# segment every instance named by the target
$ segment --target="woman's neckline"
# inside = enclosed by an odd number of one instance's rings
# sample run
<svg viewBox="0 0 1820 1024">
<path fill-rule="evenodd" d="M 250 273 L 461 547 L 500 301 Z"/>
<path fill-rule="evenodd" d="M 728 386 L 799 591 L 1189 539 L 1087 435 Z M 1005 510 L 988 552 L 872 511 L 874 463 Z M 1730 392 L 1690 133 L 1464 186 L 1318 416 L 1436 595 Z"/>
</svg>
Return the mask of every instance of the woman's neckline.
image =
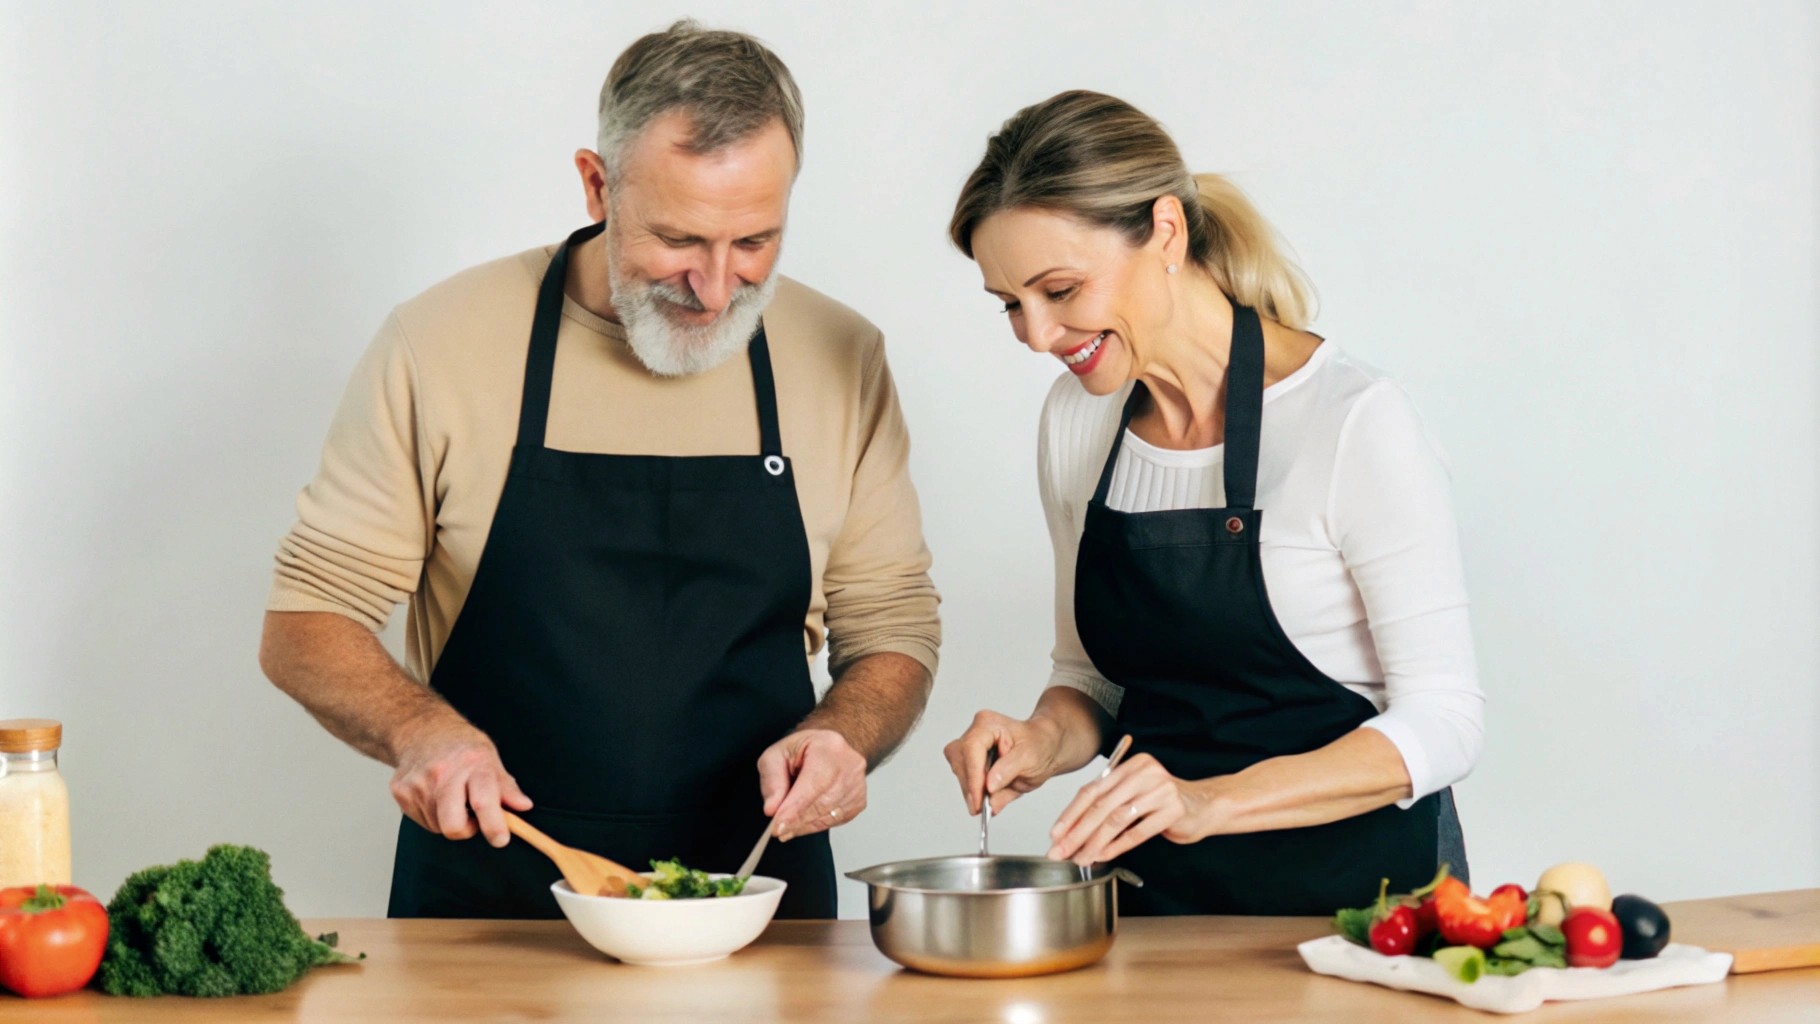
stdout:
<svg viewBox="0 0 1820 1024">
<path fill-rule="evenodd" d="M 1208 465 L 1223 453 L 1224 443 L 1202 448 L 1188 449 L 1165 448 L 1146 441 L 1127 426 L 1123 442 L 1150 463 L 1168 466 L 1190 468 Z M 1329 360 L 1333 343 L 1323 338 L 1302 366 L 1280 380 L 1264 388 L 1263 400 L 1266 405 L 1304 382 Z M 1128 385 L 1120 394 L 1128 398 L 1132 385 Z M 1119 407 L 1123 406 L 1122 398 Z"/>
</svg>

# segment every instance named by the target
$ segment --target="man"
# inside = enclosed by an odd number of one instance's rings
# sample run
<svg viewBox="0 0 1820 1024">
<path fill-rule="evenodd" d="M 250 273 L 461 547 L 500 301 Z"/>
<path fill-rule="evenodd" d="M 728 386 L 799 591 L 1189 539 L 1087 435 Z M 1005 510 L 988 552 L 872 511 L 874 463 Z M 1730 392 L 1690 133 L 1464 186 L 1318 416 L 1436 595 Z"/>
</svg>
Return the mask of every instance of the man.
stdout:
<svg viewBox="0 0 1820 1024">
<path fill-rule="evenodd" d="M 789 882 L 782 915 L 834 917 L 836 884 L 826 832 L 865 809 L 866 777 L 904 738 L 925 705 L 940 634 L 917 504 L 906 469 L 908 442 L 877 329 L 843 306 L 774 273 L 801 151 L 801 97 L 786 67 L 755 39 L 682 22 L 636 41 L 615 63 L 601 94 L 599 149 L 575 154 L 592 224 L 565 242 L 470 269 L 396 308 L 359 367 L 334 421 L 318 475 L 299 496 L 299 521 L 281 544 L 260 654 L 265 673 L 342 740 L 397 769 L 390 788 L 403 811 L 390 902 L 391 916 L 554 917 L 553 868 L 525 843 L 510 843 L 504 811 L 517 812 L 559 840 L 636 867 L 664 856 L 707 870 L 732 870 L 767 826 L 777 835 L 759 870 Z M 409 598 L 408 666 L 398 667 L 372 635 Z M 826 640 L 835 683 L 817 706 L 807 664 Z"/>
</svg>

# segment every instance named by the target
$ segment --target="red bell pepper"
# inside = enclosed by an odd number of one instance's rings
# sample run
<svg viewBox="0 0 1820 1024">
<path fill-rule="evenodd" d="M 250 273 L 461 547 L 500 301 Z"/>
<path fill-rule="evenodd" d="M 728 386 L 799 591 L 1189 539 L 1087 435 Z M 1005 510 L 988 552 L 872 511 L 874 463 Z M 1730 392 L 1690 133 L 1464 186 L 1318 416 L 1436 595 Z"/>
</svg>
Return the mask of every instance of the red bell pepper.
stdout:
<svg viewBox="0 0 1820 1024">
<path fill-rule="evenodd" d="M 1505 931 L 1523 925 L 1527 918 L 1527 902 L 1516 892 L 1506 889 L 1484 899 L 1474 896 L 1466 884 L 1452 877 L 1441 882 L 1434 893 L 1437 923 L 1442 936 L 1449 944 L 1477 946 L 1486 950 L 1496 945 Z"/>
</svg>

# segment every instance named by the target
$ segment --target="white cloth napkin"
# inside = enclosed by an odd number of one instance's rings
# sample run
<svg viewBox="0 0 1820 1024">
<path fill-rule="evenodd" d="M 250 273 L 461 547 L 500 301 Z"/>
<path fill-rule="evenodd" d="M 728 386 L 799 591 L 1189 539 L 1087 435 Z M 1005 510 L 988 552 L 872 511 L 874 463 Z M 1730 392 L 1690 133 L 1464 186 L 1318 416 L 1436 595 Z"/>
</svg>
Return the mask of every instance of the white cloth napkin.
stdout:
<svg viewBox="0 0 1820 1024">
<path fill-rule="evenodd" d="M 1725 980 L 1730 969 L 1732 956 L 1688 945 L 1670 944 L 1653 960 L 1622 960 L 1608 968 L 1534 968 L 1516 976 L 1483 976 L 1471 984 L 1456 980 L 1444 967 L 1429 958 L 1410 956 L 1384 956 L 1334 935 L 1301 943 L 1297 949 L 1308 966 L 1319 974 L 1451 998 L 1468 1007 L 1496 1013 L 1518 1013 L 1534 1009 L 1546 1001 L 1594 999 Z"/>
</svg>

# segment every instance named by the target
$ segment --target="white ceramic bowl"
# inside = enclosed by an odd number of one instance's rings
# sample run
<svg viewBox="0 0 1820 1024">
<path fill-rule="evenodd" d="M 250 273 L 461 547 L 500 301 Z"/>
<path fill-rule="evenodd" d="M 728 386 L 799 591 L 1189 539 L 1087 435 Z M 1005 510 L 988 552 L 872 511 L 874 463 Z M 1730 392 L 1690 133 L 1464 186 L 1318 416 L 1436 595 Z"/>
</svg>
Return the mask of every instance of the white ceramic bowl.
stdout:
<svg viewBox="0 0 1820 1024">
<path fill-rule="evenodd" d="M 787 884 L 779 879 L 753 875 L 739 896 L 694 899 L 654 900 L 578 895 L 563 879 L 550 887 L 561 909 L 580 935 L 594 948 L 626 963 L 649 966 L 677 966 L 721 960 L 755 940 L 773 918 Z M 725 874 L 712 874 L 715 879 L 730 877 Z"/>
</svg>

